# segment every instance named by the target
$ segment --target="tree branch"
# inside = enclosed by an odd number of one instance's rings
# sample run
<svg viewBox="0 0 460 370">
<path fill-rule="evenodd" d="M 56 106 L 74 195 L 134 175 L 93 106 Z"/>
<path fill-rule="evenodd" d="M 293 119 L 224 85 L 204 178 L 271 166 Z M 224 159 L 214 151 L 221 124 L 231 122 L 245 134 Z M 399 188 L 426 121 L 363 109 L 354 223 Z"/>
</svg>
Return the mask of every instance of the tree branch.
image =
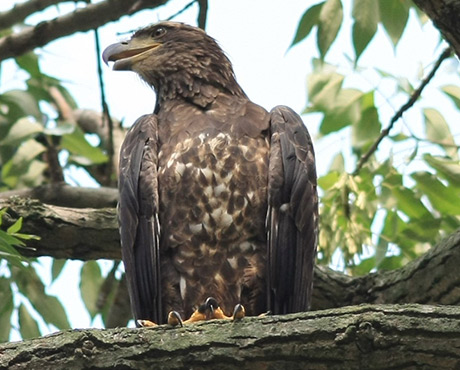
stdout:
<svg viewBox="0 0 460 370">
<path fill-rule="evenodd" d="M 66 1 L 67 0 L 28 0 L 28 1 L 21 3 L 15 5 L 11 10 L 2 12 L 0 14 L 0 30 L 3 30 L 23 21 L 30 15 L 45 9 L 50 6 Z"/>
<path fill-rule="evenodd" d="M 0 205 L 2 200 L 6 200 L 12 197 L 31 198 L 50 205 L 78 208 L 114 208 L 118 201 L 118 189 L 105 187 L 95 188 L 74 187 L 66 184 L 49 184 L 33 188 L 22 189 L 0 192 Z"/>
<path fill-rule="evenodd" d="M 33 257 L 42 256 L 50 256 L 57 258 L 89 260 L 106 258 L 116 260 L 121 258 L 116 212 L 114 208 L 93 209 L 89 208 L 68 208 L 43 204 L 37 201 L 17 198 L 6 199 L 0 199 L 0 209 L 7 206 L 8 210 L 4 225 L 12 225 L 19 217 L 23 217 L 23 226 L 21 232 L 38 236 L 42 239 L 28 241 L 27 246 L 34 249 L 19 249 L 24 255 Z"/>
<path fill-rule="evenodd" d="M 409 303 L 460 304 L 460 275 L 457 270 L 460 265 L 460 229 L 429 250 L 426 254 L 397 270 L 386 272 L 380 272 L 359 277 L 351 277 L 322 266 L 316 266 L 312 309 L 321 309 L 366 303 Z M 36 250 L 20 249 L 24 255 L 33 257 L 46 255 L 58 258 L 68 258 L 85 260 L 102 258 L 121 259 L 116 212 L 114 208 L 95 209 L 89 208 L 80 209 L 60 207 L 43 204 L 37 201 L 14 199 L 0 199 L 0 208 L 9 207 L 3 225 L 7 227 L 23 216 L 23 227 L 21 232 L 40 236 L 42 240 L 30 240 L 27 245 Z"/>
<path fill-rule="evenodd" d="M 458 305 L 460 301 L 460 274 L 458 274 L 458 266 L 460 266 L 460 229 L 431 248 L 428 252 L 399 269 L 388 271 L 383 271 L 362 276 L 352 277 L 321 266 L 316 267 L 313 294 L 313 309 L 318 309 L 368 303 L 380 304 L 405 303 L 412 303 Z"/>
<path fill-rule="evenodd" d="M 458 57 L 460 57 L 460 29 L 458 25 L 460 17 L 460 0 L 414 0 L 414 3 L 424 12 L 429 16 L 433 23 L 439 30 L 445 39 L 452 47 Z"/>
<path fill-rule="evenodd" d="M 106 124 L 103 125 L 107 127 L 107 134 L 106 149 L 108 157 L 108 160 L 105 167 L 105 181 L 100 184 L 108 186 L 116 186 L 116 180 L 118 176 L 114 176 L 114 168 L 117 168 L 117 163 L 114 163 L 114 153 L 119 149 L 114 147 L 114 125 L 105 96 L 105 92 L 102 68 L 102 62 L 101 58 L 97 58 L 97 69 L 101 99 L 101 109 L 103 113 L 104 120 L 102 121 Z M 101 55 L 100 43 L 98 29 L 94 29 L 94 33 L 95 39 L 96 55 Z"/>
<path fill-rule="evenodd" d="M 455 369 L 460 362 L 460 307 L 446 307 L 411 305 L 365 305 L 282 316 L 269 316 L 262 318 L 246 318 L 238 322 L 212 321 L 190 325 L 183 328 L 162 327 L 135 329 L 120 328 L 105 330 L 72 330 L 57 333 L 46 337 L 0 345 L 0 369 L 51 368 L 87 368 L 100 369 L 119 368 L 128 369 L 151 368 L 171 369 L 188 368 L 213 369 L 260 369 L 264 368 L 315 369 L 389 369 L 418 368 Z"/>
<path fill-rule="evenodd" d="M 423 90 L 428 84 L 432 79 L 442 63 L 446 59 L 452 55 L 452 49 L 448 46 L 443 52 L 438 59 L 430 72 L 421 82 L 420 86 L 412 92 L 407 102 L 402 106 L 400 108 L 392 118 L 388 126 L 381 132 L 379 136 L 373 144 L 366 153 L 362 155 L 357 164 L 356 168 L 353 173 L 356 177 L 363 166 L 377 149 L 382 140 L 388 135 L 393 127 L 394 123 L 402 117 L 403 113 L 412 107 L 420 96 Z"/>
<path fill-rule="evenodd" d="M 133 13 L 144 9 L 155 8 L 167 2 L 169 0 L 148 0 L 138 1 L 133 5 L 133 1 L 121 0 L 108 0 L 88 5 L 84 8 L 78 8 L 73 12 L 54 19 L 49 21 L 44 21 L 21 32 L 0 38 L 0 61 L 12 57 L 18 56 L 37 47 L 41 47 L 52 41 L 61 37 L 73 34 L 77 32 L 84 32 L 98 27 L 111 21 L 115 21 L 124 15 Z"/>
<path fill-rule="evenodd" d="M 199 10 L 199 11 L 197 22 L 198 26 L 199 27 L 204 30 L 205 30 L 207 17 L 208 4 L 208 0 L 198 0 Z"/>
</svg>

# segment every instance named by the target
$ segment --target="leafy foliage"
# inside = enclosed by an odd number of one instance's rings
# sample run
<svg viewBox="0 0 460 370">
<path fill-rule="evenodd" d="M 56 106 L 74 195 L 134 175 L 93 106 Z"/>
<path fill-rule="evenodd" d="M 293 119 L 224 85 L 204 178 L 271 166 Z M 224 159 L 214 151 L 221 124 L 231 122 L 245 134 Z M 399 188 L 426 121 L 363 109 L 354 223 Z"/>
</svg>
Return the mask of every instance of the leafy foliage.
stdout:
<svg viewBox="0 0 460 370">
<path fill-rule="evenodd" d="M 340 1 L 326 1 L 309 7 L 301 19 L 291 47 L 309 36 L 316 26 L 318 31 L 316 35 L 320 58 L 313 61 L 313 72 L 308 77 L 308 105 L 304 111 L 307 115 L 314 112 L 322 114 L 319 130 L 320 137 L 335 135 L 348 135 L 352 148 L 352 157 L 347 156 L 347 151 L 338 151 L 327 173 L 317 181 L 322 192 L 321 203 L 319 258 L 322 263 L 329 264 L 336 258 L 353 274 L 363 274 L 373 270 L 398 268 L 424 251 L 445 235 L 452 232 L 460 226 L 458 201 L 460 164 L 458 154 L 458 144 L 442 112 L 430 107 L 423 108 L 420 113 L 422 120 L 412 125 L 422 126 L 425 130 L 418 130 L 407 127 L 396 126 L 381 144 L 404 147 L 407 154 L 385 157 L 371 155 L 362 169 L 356 169 L 357 162 L 376 141 L 385 126 L 381 121 L 384 109 L 375 104 L 375 94 L 385 95 L 377 88 L 365 91 L 345 85 L 347 76 L 339 72 L 341 66 L 332 66 L 326 62 L 327 54 L 339 36 L 342 20 Z M 405 0 L 354 0 L 352 6 L 352 44 L 354 49 L 353 74 L 360 74 L 359 59 L 369 46 L 380 25 L 395 47 L 401 39 L 407 24 L 412 3 Z M 414 91 L 408 80 L 376 69 L 383 79 L 394 81 L 396 88 L 395 95 L 406 95 L 407 100 Z M 455 85 L 446 85 L 441 89 L 460 109 L 460 88 Z M 420 20 L 424 22 L 424 14 L 416 13 Z M 423 136 L 414 134 L 418 131 L 424 131 Z M 345 171 L 355 166 L 355 171 Z M 335 12 L 328 16 L 324 12 Z M 395 161 L 405 163 L 395 165 Z"/>
<path fill-rule="evenodd" d="M 40 68 L 38 58 L 34 53 L 28 53 L 15 60 L 18 67 L 28 74 L 24 88 L 7 91 L 0 94 L 0 191 L 42 185 L 53 181 L 50 175 L 52 164 L 49 159 L 54 151 L 59 161 L 57 165 L 65 171 L 71 165 L 77 165 L 84 169 L 103 164 L 108 160 L 103 148 L 94 146 L 89 143 L 85 134 L 62 110 L 65 103 L 65 108 L 76 109 L 76 103 L 60 81 L 43 73 Z M 17 222 L 5 230 L 0 230 L 0 341 L 7 341 L 15 327 L 13 323 L 16 315 L 19 333 L 24 339 L 40 335 L 44 327 L 48 331 L 50 327 L 61 329 L 71 328 L 66 313 L 59 299 L 48 294 L 42 275 L 37 273 L 38 261 L 23 258 L 16 247 L 27 248 L 26 241 L 34 237 L 19 233 L 22 223 L 22 217 Z M 82 290 L 89 298 L 85 300 L 92 318 L 105 307 L 97 309 L 94 303 L 88 303 L 88 299 L 97 300 L 97 287 L 93 283 L 88 289 L 83 283 Z M 65 265 L 65 261 L 55 260 L 52 265 L 51 278 L 55 281 Z M 87 270 L 86 264 L 82 271 L 82 281 L 87 282 L 96 275 Z M 0 225 L 7 211 L 0 209 Z M 105 280 L 99 270 L 99 282 Z M 91 266 L 97 266 L 97 262 L 91 262 Z"/>
<path fill-rule="evenodd" d="M 68 154 L 59 156 L 61 166 L 65 169 L 72 164 L 87 166 L 104 163 L 108 158 L 101 148 L 92 146 L 80 128 L 73 122 L 69 122 L 66 116 L 62 111 L 62 100 L 71 109 L 76 109 L 76 103 L 60 81 L 41 72 L 37 56 L 31 52 L 16 59 L 17 65 L 29 74 L 25 90 L 13 90 L 0 94 L 0 138 L 0 163 L 1 167 L 0 180 L 0 190 L 37 186 L 50 181 L 48 159 L 50 150 L 55 150 L 59 153 Z"/>
</svg>

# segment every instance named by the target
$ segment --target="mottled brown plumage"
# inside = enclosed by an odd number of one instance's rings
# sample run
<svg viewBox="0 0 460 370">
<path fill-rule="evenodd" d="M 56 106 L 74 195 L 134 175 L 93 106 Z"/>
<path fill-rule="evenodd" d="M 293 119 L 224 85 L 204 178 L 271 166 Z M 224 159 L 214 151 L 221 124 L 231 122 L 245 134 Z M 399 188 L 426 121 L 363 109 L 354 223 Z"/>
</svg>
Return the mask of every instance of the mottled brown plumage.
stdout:
<svg viewBox="0 0 460 370">
<path fill-rule="evenodd" d="M 311 139 L 299 116 L 287 107 L 276 107 L 269 113 L 249 100 L 236 81 L 231 64 L 216 42 L 202 30 L 181 23 L 162 22 L 136 32 L 130 40 L 109 46 L 102 55 L 106 61 L 115 61 L 114 70 L 134 70 L 157 92 L 157 100 L 154 113 L 139 118 L 128 133 L 121 150 L 119 187 L 120 191 L 119 216 L 123 256 L 134 317 L 164 323 L 168 311 L 175 310 L 187 318 L 209 295 L 215 298 L 228 316 L 237 303 L 242 303 L 250 316 L 270 310 L 279 314 L 308 310 L 311 297 L 313 267 L 317 241 L 317 202 L 315 162 Z"/>
</svg>

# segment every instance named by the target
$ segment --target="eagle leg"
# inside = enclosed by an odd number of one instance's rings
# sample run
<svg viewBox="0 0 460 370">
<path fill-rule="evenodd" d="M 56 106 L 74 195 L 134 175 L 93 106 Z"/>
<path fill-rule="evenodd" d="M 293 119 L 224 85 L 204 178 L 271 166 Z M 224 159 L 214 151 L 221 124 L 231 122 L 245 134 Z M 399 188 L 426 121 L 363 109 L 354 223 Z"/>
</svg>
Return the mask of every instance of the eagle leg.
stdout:
<svg viewBox="0 0 460 370">
<path fill-rule="evenodd" d="M 208 319 L 209 319 L 209 313 L 208 309 L 205 304 L 202 304 L 198 309 L 193 312 L 189 319 L 183 321 L 183 324 L 187 325 L 187 324 L 196 322 L 200 321 L 204 321 Z"/>
</svg>

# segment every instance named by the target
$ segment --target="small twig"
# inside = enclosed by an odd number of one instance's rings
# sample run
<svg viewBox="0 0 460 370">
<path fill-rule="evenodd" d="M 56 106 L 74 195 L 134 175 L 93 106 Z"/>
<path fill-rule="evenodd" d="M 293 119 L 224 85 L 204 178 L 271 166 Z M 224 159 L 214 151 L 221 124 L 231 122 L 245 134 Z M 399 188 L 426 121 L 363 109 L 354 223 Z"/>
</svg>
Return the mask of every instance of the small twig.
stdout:
<svg viewBox="0 0 460 370">
<path fill-rule="evenodd" d="M 107 172 L 106 170 L 107 177 L 107 181 L 105 185 L 109 185 L 112 183 L 113 163 L 114 151 L 113 128 L 113 123 L 106 100 L 104 84 L 102 72 L 102 65 L 100 56 L 101 54 L 100 42 L 99 38 L 98 29 L 94 29 L 95 39 L 97 62 L 97 69 L 98 73 L 99 85 L 101 96 L 101 102 L 103 115 L 108 126 L 107 155 L 108 153 Z"/>
<path fill-rule="evenodd" d="M 414 104 L 420 96 L 423 90 L 428 84 L 434 76 L 437 71 L 444 60 L 451 56 L 453 50 L 449 47 L 447 47 L 440 56 L 433 67 L 431 71 L 422 81 L 419 87 L 415 90 L 413 92 L 406 103 L 400 108 L 392 118 L 388 126 L 382 131 L 377 139 L 365 154 L 361 156 L 361 157 L 357 164 L 356 168 L 352 174 L 357 175 L 367 161 L 376 150 L 383 139 L 388 136 L 395 122 L 402 117 L 403 113 L 413 106 Z"/>
<path fill-rule="evenodd" d="M 109 295 L 112 293 L 113 287 L 117 279 L 116 279 L 115 275 L 118 268 L 121 262 L 122 261 L 114 261 L 112 268 L 106 277 L 99 290 L 97 299 L 96 304 L 96 308 L 98 312 L 101 312 L 104 308 L 106 306 Z"/>
<path fill-rule="evenodd" d="M 185 11 L 194 4 L 198 0 L 193 0 L 186 5 L 180 10 L 167 18 L 166 20 L 168 21 L 173 19 L 184 12 Z"/>
<path fill-rule="evenodd" d="M 199 7 L 198 22 L 198 26 L 202 29 L 204 30 L 206 25 L 207 15 L 208 5 L 208 1 L 206 0 L 198 0 Z"/>
</svg>

